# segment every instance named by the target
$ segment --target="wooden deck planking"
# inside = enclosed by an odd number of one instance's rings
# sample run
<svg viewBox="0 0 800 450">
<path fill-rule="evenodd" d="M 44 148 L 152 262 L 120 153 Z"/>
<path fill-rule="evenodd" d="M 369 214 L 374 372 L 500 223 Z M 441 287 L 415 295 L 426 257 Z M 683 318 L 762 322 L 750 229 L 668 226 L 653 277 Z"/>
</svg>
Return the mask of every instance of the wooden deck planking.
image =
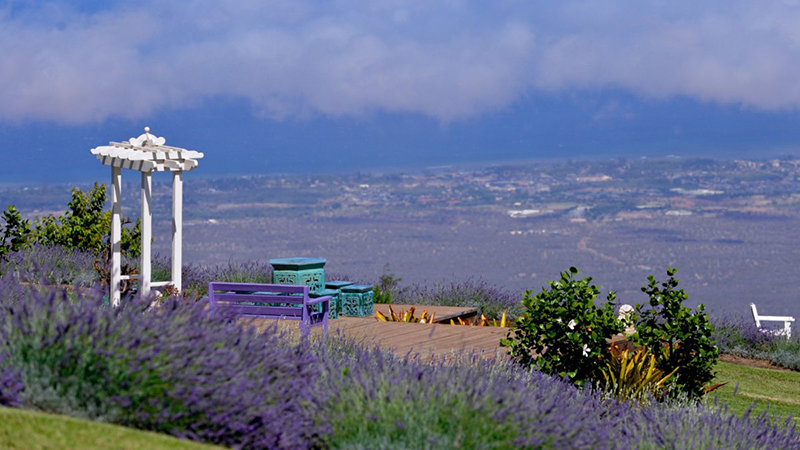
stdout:
<svg viewBox="0 0 800 450">
<path fill-rule="evenodd" d="M 381 322 L 372 317 L 344 317 L 329 321 L 329 334 L 340 333 L 344 336 L 366 345 L 377 345 L 398 355 L 419 354 L 423 359 L 435 356 L 447 356 L 462 352 L 475 352 L 486 356 L 503 355 L 507 352 L 499 346 L 500 339 L 506 336 L 508 328 L 464 326 L 459 325 Z M 418 316 L 425 309 L 430 313 L 436 312 L 437 316 L 463 317 L 474 313 L 474 308 L 442 307 L 434 306 L 417 306 L 414 313 Z M 254 326 L 261 332 L 277 321 L 279 329 L 300 333 L 297 321 L 254 319 L 242 319 L 243 323 L 247 323 Z M 396 312 L 409 309 L 411 305 L 391 305 Z M 388 314 L 388 305 L 376 305 L 376 309 Z M 318 335 L 321 331 L 321 327 L 315 327 L 312 332 Z"/>
<path fill-rule="evenodd" d="M 472 327 L 456 325 L 434 324 L 388 323 L 375 321 L 371 324 L 344 322 L 336 327 L 342 334 L 365 344 L 378 345 L 399 355 L 404 355 L 408 353 L 419 353 L 424 356 L 430 356 L 440 354 L 449 354 L 462 351 L 474 351 L 486 354 L 504 354 L 505 350 L 499 346 L 500 339 L 504 338 L 508 329 L 495 327 Z M 358 326 L 351 329 L 351 324 Z"/>
<path fill-rule="evenodd" d="M 375 304 L 374 309 L 387 316 L 390 314 L 389 305 L 399 315 L 400 311 L 408 311 L 412 306 L 416 309 L 414 313 L 416 317 L 420 316 L 425 309 L 429 315 L 436 313 L 435 320 L 438 322 L 449 322 L 449 320 L 459 317 L 465 318 L 477 315 L 478 309 L 474 307 L 431 306 L 421 306 L 401 304 L 394 304 L 390 305 L 386 304 Z"/>
<path fill-rule="evenodd" d="M 499 351 L 506 353 L 499 345 L 500 340 L 505 336 L 505 332 L 499 333 L 493 333 L 498 330 L 475 329 L 477 330 L 472 330 L 468 333 L 443 339 L 436 343 L 438 348 L 454 350 L 462 350 L 469 351 L 474 350 L 483 352 L 488 351 Z"/>
</svg>

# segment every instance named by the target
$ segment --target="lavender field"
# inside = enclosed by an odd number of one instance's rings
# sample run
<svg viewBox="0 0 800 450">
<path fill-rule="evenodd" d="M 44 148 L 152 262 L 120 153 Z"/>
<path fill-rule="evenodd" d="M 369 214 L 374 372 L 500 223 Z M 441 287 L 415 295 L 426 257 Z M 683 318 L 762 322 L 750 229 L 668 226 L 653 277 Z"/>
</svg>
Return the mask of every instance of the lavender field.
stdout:
<svg viewBox="0 0 800 450">
<path fill-rule="evenodd" d="M 130 301 L 115 309 L 106 306 L 100 292 L 69 298 L 62 291 L 38 294 L 7 279 L 0 286 L 0 405 L 33 408 L 165 433 L 198 441 L 247 448 L 628 448 L 800 448 L 800 439 L 791 428 L 770 421 L 769 416 L 736 416 L 722 406 L 675 402 L 640 407 L 607 399 L 599 391 L 579 390 L 568 383 L 502 360 L 487 360 L 463 355 L 458 361 L 425 363 L 412 357 L 398 358 L 378 349 L 364 348 L 334 335 L 327 340 L 294 341 L 272 328 L 263 333 L 235 325 L 226 314 L 210 314 L 203 303 L 168 300 L 153 310 L 150 302 Z"/>
</svg>

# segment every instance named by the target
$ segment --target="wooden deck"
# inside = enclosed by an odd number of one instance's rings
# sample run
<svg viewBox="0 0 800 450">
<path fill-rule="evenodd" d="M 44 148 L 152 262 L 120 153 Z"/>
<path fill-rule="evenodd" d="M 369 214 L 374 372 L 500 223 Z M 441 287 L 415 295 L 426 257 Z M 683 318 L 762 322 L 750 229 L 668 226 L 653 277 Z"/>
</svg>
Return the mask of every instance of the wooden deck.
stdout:
<svg viewBox="0 0 800 450">
<path fill-rule="evenodd" d="M 435 356 L 445 356 L 461 352 L 475 352 L 488 357 L 505 353 L 499 346 L 500 339 L 506 336 L 507 329 L 496 327 L 481 327 L 441 324 L 429 324 L 380 322 L 372 318 L 343 318 L 331 322 L 330 331 L 334 333 L 338 331 L 344 335 L 366 345 L 377 345 L 398 355 L 417 354 L 424 358 Z"/>
<path fill-rule="evenodd" d="M 400 356 L 418 354 L 421 358 L 446 357 L 465 352 L 480 354 L 485 357 L 491 357 L 495 355 L 503 355 L 507 352 L 499 346 L 500 339 L 506 336 L 509 328 L 465 326 L 460 325 L 381 322 L 372 317 L 344 317 L 329 321 L 329 335 L 340 333 L 344 336 L 366 345 L 377 345 Z M 461 317 L 473 315 L 477 311 L 473 308 L 444 307 L 434 306 L 415 306 L 417 317 L 424 309 L 431 313 L 436 312 L 436 318 Z M 281 329 L 298 330 L 298 324 L 294 321 L 279 321 L 247 318 L 247 322 L 262 330 L 276 321 Z M 375 305 L 376 309 L 387 315 L 389 311 L 387 305 Z M 391 305 L 395 311 L 407 310 L 411 305 Z M 313 334 L 319 334 L 322 328 L 314 327 Z"/>
<path fill-rule="evenodd" d="M 448 323 L 452 319 L 460 318 L 465 319 L 471 317 L 477 316 L 478 309 L 473 307 L 459 307 L 437 306 L 423 306 L 398 304 L 397 305 L 377 304 L 373 306 L 376 311 L 380 311 L 384 315 L 389 316 L 390 311 L 389 306 L 398 314 L 402 311 L 408 311 L 411 307 L 415 308 L 414 316 L 419 317 L 426 309 L 429 315 L 435 314 L 435 322 Z"/>
</svg>

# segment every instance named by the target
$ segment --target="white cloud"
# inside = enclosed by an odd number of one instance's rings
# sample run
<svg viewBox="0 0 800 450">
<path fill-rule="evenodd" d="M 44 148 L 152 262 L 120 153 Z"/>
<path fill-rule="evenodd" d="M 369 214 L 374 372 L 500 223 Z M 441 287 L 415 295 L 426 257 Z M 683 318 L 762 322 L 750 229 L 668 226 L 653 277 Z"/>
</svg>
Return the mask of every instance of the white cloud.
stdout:
<svg viewBox="0 0 800 450">
<path fill-rule="evenodd" d="M 98 122 L 110 116 L 140 118 L 160 110 L 192 106 L 211 96 L 247 98 L 257 114 L 277 118 L 323 114 L 332 116 L 369 114 L 374 111 L 423 113 L 447 123 L 501 109 L 530 92 L 614 88 L 657 100 L 681 95 L 707 101 L 771 110 L 799 109 L 800 103 L 800 6 L 795 2 L 706 2 L 688 7 L 662 2 L 537 2 L 444 2 L 386 0 L 372 2 L 238 1 L 165 2 L 111 7 L 92 13 L 80 12 L 56 3 L 24 10 L 0 10 L 0 121 L 49 120 L 64 123 Z"/>
</svg>

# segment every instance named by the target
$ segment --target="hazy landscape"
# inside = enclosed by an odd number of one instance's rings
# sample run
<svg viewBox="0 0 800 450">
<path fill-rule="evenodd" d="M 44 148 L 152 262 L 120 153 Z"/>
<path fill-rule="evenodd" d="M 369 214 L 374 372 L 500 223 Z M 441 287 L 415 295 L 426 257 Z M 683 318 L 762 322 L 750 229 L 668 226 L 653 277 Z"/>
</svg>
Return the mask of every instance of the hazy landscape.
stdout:
<svg viewBox="0 0 800 450">
<path fill-rule="evenodd" d="M 605 289 L 615 290 L 621 302 L 644 302 L 640 289 L 649 273 L 663 279 L 667 266 L 677 267 L 691 306 L 703 302 L 713 310 L 747 314 L 747 303 L 755 301 L 763 313 L 800 316 L 800 252 L 796 245 L 796 224 L 800 214 L 800 161 L 789 157 L 758 161 L 667 158 L 655 159 L 574 161 L 438 168 L 401 172 L 300 175 L 277 175 L 204 178 L 193 172 L 186 177 L 184 252 L 187 263 L 203 265 L 291 256 L 321 256 L 328 259 L 327 271 L 373 282 L 387 263 L 404 284 L 443 282 L 477 276 L 515 291 L 536 290 L 570 266 L 575 266 Z M 0 190 L 0 204 L 14 204 L 30 217 L 63 210 L 70 185 L 33 185 Z M 167 255 L 170 247 L 171 188 L 166 177 L 155 177 L 155 251 Z M 126 177 L 123 214 L 138 217 L 138 178 Z"/>
</svg>

